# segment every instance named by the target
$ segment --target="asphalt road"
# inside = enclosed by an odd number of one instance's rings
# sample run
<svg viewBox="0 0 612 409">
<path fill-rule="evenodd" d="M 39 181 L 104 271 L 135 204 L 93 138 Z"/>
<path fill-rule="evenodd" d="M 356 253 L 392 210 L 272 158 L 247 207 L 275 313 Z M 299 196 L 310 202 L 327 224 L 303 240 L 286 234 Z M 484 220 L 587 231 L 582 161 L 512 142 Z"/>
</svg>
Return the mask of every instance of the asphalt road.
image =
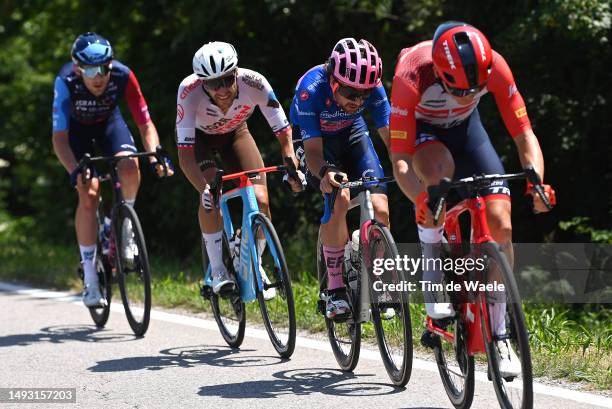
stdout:
<svg viewBox="0 0 612 409">
<path fill-rule="evenodd" d="M 59 387 L 76 389 L 76 404 L 50 405 L 68 408 L 178 408 L 182 407 L 239 408 L 342 408 L 351 407 L 420 408 L 427 409 L 452 408 L 433 363 L 416 359 L 411 379 L 405 389 L 392 387 L 376 350 L 365 350 L 353 375 L 339 371 L 327 342 L 300 337 L 292 360 L 284 361 L 278 358 L 264 331 L 247 329 L 247 336 L 240 350 L 233 350 L 225 345 L 213 321 L 154 310 L 149 330 L 144 338 L 137 339 L 132 334 L 119 303 L 115 305 L 106 328 L 97 330 L 78 298 L 68 294 L 19 288 L 0 283 L 0 388 Z M 599 396 L 536 384 L 536 408 L 585 408 L 612 407 L 612 400 Z M 491 383 L 486 381 L 486 374 L 478 374 L 473 408 L 499 408 Z M 50 407 L 48 404 L 16 404 L 0 403 L 0 408 Z"/>
</svg>

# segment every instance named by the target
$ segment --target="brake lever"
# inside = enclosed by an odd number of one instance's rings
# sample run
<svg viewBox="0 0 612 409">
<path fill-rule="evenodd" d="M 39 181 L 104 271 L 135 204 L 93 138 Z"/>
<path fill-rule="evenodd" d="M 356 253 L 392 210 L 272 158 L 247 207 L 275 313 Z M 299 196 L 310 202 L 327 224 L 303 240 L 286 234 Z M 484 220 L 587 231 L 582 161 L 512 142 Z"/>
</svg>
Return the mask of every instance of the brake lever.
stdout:
<svg viewBox="0 0 612 409">
<path fill-rule="evenodd" d="M 451 181 L 447 178 L 443 178 L 438 185 L 428 186 L 428 206 L 432 212 L 434 224 L 436 227 L 437 225 L 443 210 L 446 203 L 446 196 L 450 189 L 451 185 Z"/>
<path fill-rule="evenodd" d="M 292 192 L 293 196 L 297 196 L 297 195 L 305 190 L 306 186 L 306 181 L 300 179 L 297 169 L 291 157 L 285 157 L 284 162 L 285 164 L 284 169 L 287 176 L 292 179 L 299 182 L 301 186 L 301 192 Z M 291 189 L 289 182 L 286 180 L 284 181 L 289 187 Z"/>
<path fill-rule="evenodd" d="M 552 210 L 552 206 L 544 191 L 541 179 L 539 175 L 536 171 L 532 165 L 527 165 L 524 169 L 527 179 L 544 204 L 548 210 Z"/>
<path fill-rule="evenodd" d="M 219 198 L 221 194 L 222 186 L 222 176 L 224 175 L 224 171 L 218 168 L 214 180 L 210 185 L 210 189 L 213 197 L 213 204 L 217 209 L 219 206 Z M 208 213 L 212 210 L 204 210 Z"/>
</svg>

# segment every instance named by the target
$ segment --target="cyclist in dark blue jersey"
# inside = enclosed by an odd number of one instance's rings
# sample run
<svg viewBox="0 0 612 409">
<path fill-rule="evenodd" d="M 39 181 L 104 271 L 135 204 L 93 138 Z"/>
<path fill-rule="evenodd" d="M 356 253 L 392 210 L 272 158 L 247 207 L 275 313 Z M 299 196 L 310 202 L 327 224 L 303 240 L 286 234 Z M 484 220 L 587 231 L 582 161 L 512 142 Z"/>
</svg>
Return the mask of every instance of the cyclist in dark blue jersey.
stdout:
<svg viewBox="0 0 612 409">
<path fill-rule="evenodd" d="M 369 135 L 368 129 L 362 115 L 365 110 L 370 110 L 379 134 L 387 147 L 389 139 L 389 122 L 390 106 L 384 89 L 381 83 L 382 62 L 375 48 L 368 41 L 346 38 L 337 42 L 327 63 L 312 68 L 298 81 L 290 112 L 294 138 L 304 144 L 295 150 L 302 166 L 308 167 L 307 178 L 309 184 L 325 193 L 329 193 L 340 184 L 333 179 L 336 174 L 341 174 L 345 181 L 358 178 L 364 175 L 382 177 L 383 171 Z M 351 194 L 346 188 L 338 194 L 330 221 L 321 225 L 320 235 L 328 273 L 328 288 L 330 296 L 326 308 L 327 318 L 344 317 L 350 312 L 342 278 L 342 260 L 348 236 L 346 218 Z M 389 224 L 388 204 L 385 187 L 373 188 L 372 200 L 376 217 L 381 223 Z"/>
<path fill-rule="evenodd" d="M 146 151 L 154 151 L 159 142 L 157 131 L 149 115 L 148 108 L 135 75 L 128 67 L 113 59 L 112 48 L 108 40 L 95 33 L 89 32 L 78 36 L 73 45 L 71 53 L 72 61 L 62 67 L 55 81 L 53 109 L 53 148 L 60 161 L 70 175 L 70 181 L 78 193 L 79 201 L 75 216 L 75 224 L 84 273 L 84 285 L 83 301 L 88 306 L 97 306 L 105 303 L 100 292 L 95 266 L 97 225 L 96 212 L 99 201 L 99 181 L 95 177 L 83 183 L 83 175 L 78 174 L 77 163 L 87 153 L 93 153 L 94 143 L 106 155 L 125 155 L 136 152 L 135 142 L 117 106 L 121 99 L 125 97 L 132 116 L 138 127 Z M 137 159 L 119 161 L 118 168 L 126 203 L 133 206 L 140 182 L 139 168 Z M 127 243 L 124 252 L 128 260 L 138 249 L 130 239 L 121 241 Z M 154 164 L 155 159 L 151 157 L 151 163 L 157 175 L 162 177 L 163 169 L 160 164 Z M 125 237 L 132 237 L 129 231 L 124 231 Z"/>
</svg>

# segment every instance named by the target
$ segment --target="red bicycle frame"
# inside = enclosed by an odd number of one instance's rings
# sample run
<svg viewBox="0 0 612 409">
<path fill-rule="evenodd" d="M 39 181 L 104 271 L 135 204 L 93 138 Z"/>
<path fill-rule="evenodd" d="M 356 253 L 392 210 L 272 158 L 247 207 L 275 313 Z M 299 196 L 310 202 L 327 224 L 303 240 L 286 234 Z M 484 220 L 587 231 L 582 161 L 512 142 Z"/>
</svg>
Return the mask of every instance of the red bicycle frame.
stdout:
<svg viewBox="0 0 612 409">
<path fill-rule="evenodd" d="M 471 243 L 481 244 L 493 241 L 486 218 L 486 201 L 481 196 L 464 200 L 457 204 L 446 213 L 445 230 L 451 248 L 455 246 L 460 246 L 462 242 L 459 220 L 459 216 L 466 211 L 470 212 L 471 226 Z M 488 310 L 484 295 L 481 291 L 477 297 L 478 301 L 474 303 L 465 302 L 461 306 L 460 315 L 467 328 L 467 351 L 470 356 L 480 353 L 485 353 L 485 348 L 481 323 L 481 315 L 484 315 L 484 322 L 489 323 Z M 429 331 L 438 335 L 450 342 L 454 342 L 455 335 L 436 326 L 428 315 L 426 324 Z M 493 334 L 488 324 L 486 330 L 487 341 L 491 341 Z"/>
</svg>

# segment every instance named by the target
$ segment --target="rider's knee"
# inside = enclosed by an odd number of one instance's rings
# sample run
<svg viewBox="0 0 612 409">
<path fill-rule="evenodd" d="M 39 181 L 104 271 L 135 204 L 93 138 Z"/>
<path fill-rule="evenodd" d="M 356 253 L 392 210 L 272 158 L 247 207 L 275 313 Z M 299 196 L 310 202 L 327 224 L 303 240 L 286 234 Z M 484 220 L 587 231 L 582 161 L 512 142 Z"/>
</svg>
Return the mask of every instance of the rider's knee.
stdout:
<svg viewBox="0 0 612 409">
<path fill-rule="evenodd" d="M 345 214 L 348 210 L 349 205 L 350 201 L 350 193 L 348 189 L 343 189 L 337 193 L 335 204 L 334 207 L 334 212 L 340 213 L 341 214 Z"/>
<path fill-rule="evenodd" d="M 136 158 L 132 158 L 126 159 L 120 161 L 118 165 L 118 169 L 120 173 L 123 177 L 134 178 L 138 176 L 139 169 L 138 162 Z"/>
<path fill-rule="evenodd" d="M 79 193 L 79 207 L 86 211 L 91 212 L 95 212 L 98 206 L 99 200 L 99 196 L 97 193 L 90 191 L 83 193 Z"/>
<path fill-rule="evenodd" d="M 260 207 L 265 208 L 269 207 L 269 198 L 265 186 L 257 185 L 255 189 L 255 193 L 256 199 Z"/>
<path fill-rule="evenodd" d="M 378 194 L 374 194 L 376 195 L 372 195 L 372 202 L 375 214 L 377 215 L 378 220 L 388 225 L 389 215 L 388 201 L 386 195 Z"/>
</svg>

